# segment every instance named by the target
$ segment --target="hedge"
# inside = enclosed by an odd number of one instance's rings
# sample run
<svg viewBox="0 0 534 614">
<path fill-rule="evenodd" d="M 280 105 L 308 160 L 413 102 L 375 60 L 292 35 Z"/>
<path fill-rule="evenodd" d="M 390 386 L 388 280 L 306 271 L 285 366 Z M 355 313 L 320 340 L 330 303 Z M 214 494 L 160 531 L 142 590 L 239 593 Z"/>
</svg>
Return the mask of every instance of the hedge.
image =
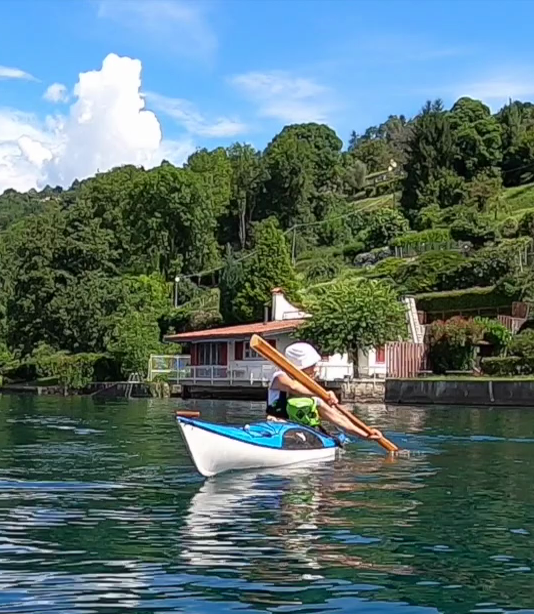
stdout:
<svg viewBox="0 0 534 614">
<path fill-rule="evenodd" d="M 492 376 L 515 376 L 529 373 L 529 369 L 525 370 L 522 358 L 515 356 L 509 356 L 507 357 L 489 357 L 481 359 L 481 368 L 484 374 Z"/>
<path fill-rule="evenodd" d="M 475 287 L 463 290 L 427 293 L 415 295 L 417 308 L 428 313 L 435 313 L 453 311 L 459 311 L 473 309 L 508 307 L 512 301 L 518 300 L 519 296 L 511 296 L 498 289 L 494 286 L 486 287 Z"/>
<path fill-rule="evenodd" d="M 451 241 L 450 232 L 448 228 L 437 228 L 435 229 L 430 229 L 417 232 L 411 232 L 394 238 L 389 244 L 393 247 L 408 247 L 422 245 L 420 244 L 434 243 L 438 244 L 443 243 L 447 243 Z"/>
</svg>

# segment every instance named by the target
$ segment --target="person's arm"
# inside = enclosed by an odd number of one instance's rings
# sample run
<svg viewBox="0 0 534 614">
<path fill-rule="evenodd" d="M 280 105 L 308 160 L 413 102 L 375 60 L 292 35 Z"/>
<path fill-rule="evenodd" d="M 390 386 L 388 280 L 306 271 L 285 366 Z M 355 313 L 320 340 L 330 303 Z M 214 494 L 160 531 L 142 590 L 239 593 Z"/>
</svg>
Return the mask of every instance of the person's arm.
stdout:
<svg viewBox="0 0 534 614">
<path fill-rule="evenodd" d="M 295 380 L 291 378 L 285 373 L 278 375 L 273 383 L 273 389 L 279 390 L 295 396 L 315 397 L 315 395 L 307 388 Z M 338 400 L 335 394 L 331 391 L 328 393 L 332 404 L 337 404 Z"/>
<path fill-rule="evenodd" d="M 345 416 L 334 408 L 325 403 L 320 400 L 318 408 L 321 419 L 325 420 L 331 423 L 350 434 L 356 435 L 361 438 L 374 440 L 383 438 L 382 433 L 377 429 L 372 429 L 372 433 L 369 437 L 366 432 L 362 430 L 354 424 Z"/>
</svg>

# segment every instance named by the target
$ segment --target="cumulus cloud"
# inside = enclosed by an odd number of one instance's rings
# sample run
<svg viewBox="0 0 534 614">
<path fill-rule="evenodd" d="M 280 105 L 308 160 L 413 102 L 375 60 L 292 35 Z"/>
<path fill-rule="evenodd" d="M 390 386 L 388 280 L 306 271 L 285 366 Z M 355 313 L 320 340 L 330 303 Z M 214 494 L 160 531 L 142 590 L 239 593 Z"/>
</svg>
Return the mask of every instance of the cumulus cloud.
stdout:
<svg viewBox="0 0 534 614">
<path fill-rule="evenodd" d="M 264 72 L 251 72 L 235 76 L 230 80 L 243 94 L 258 105 L 258 112 L 260 116 L 278 119 L 288 123 L 311 122 L 326 122 L 332 109 L 331 101 L 329 99 L 329 89 L 310 79 L 292 76 L 288 73 L 280 71 Z"/>
<path fill-rule="evenodd" d="M 242 133 L 247 129 L 246 125 L 234 119 L 223 117 L 210 121 L 203 116 L 192 103 L 186 100 L 176 98 L 172 98 L 151 92 L 147 92 L 145 96 L 149 105 L 157 111 L 165 114 L 172 118 L 192 134 L 208 137 L 228 137 L 235 136 Z"/>
<path fill-rule="evenodd" d="M 42 187 L 47 184 L 69 186 L 75 178 L 81 179 L 123 164 L 132 164 L 150 167 L 159 164 L 163 158 L 179 164 L 195 149 L 191 141 L 162 141 L 161 127 L 155 113 L 145 109 L 145 102 L 141 94 L 141 61 L 111 54 L 105 58 L 100 70 L 81 73 L 73 93 L 76 100 L 71 106 L 67 116 L 57 115 L 40 122 L 35 116 L 7 109 L 0 109 L 0 192 L 10 187 L 20 190 Z"/>
<path fill-rule="evenodd" d="M 0 66 L 0 79 L 12 79 L 25 80 L 36 81 L 36 79 L 33 75 L 18 68 L 8 67 L 4 66 Z"/>
<path fill-rule="evenodd" d="M 45 100 L 56 103 L 61 102 L 68 102 L 69 99 L 67 87 L 63 84 L 59 83 L 52 83 L 46 90 L 43 96 Z"/>
<path fill-rule="evenodd" d="M 159 45 L 168 53 L 170 51 L 191 57 L 198 57 L 209 58 L 217 48 L 217 39 L 207 20 L 205 13 L 205 5 L 197 2 L 187 2 L 183 0 L 131 0 L 127 1 L 107 0 L 100 0 L 98 7 L 98 17 L 112 20 L 120 26 L 149 37 L 152 44 Z"/>
</svg>

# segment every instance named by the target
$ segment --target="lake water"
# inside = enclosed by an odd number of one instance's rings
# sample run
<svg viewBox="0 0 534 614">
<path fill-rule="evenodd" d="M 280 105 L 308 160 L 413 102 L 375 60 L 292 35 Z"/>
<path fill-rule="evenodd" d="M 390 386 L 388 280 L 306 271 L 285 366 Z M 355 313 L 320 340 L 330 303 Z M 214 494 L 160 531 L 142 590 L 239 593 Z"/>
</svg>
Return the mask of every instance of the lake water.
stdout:
<svg viewBox="0 0 534 614">
<path fill-rule="evenodd" d="M 261 404 L 139 400 L 95 404 L 89 399 L 0 397 L 0 613 L 134 613 L 270 612 L 283 613 L 351 612 L 392 614 L 534 612 L 534 410 L 443 408 L 359 408 L 359 416 L 380 427 L 410 454 L 389 460 L 376 444 L 355 445 L 337 462 L 305 469 L 285 469 L 272 474 L 235 474 L 204 481 L 191 466 L 172 413 L 177 407 L 199 409 L 205 419 L 242 423 L 261 417 Z"/>
</svg>

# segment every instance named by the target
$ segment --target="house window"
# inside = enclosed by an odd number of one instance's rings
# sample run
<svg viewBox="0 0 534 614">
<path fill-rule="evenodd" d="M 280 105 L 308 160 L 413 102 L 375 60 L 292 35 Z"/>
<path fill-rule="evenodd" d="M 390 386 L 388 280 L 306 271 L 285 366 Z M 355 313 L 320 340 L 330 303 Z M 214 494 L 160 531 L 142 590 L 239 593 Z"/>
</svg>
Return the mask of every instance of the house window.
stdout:
<svg viewBox="0 0 534 614">
<path fill-rule="evenodd" d="M 261 359 L 262 357 L 256 352 L 252 349 L 251 350 L 250 345 L 248 341 L 244 343 L 244 358 L 245 360 L 256 359 Z"/>
<path fill-rule="evenodd" d="M 226 364 L 226 343 L 198 343 L 196 349 L 196 364 L 204 366 Z"/>
</svg>

